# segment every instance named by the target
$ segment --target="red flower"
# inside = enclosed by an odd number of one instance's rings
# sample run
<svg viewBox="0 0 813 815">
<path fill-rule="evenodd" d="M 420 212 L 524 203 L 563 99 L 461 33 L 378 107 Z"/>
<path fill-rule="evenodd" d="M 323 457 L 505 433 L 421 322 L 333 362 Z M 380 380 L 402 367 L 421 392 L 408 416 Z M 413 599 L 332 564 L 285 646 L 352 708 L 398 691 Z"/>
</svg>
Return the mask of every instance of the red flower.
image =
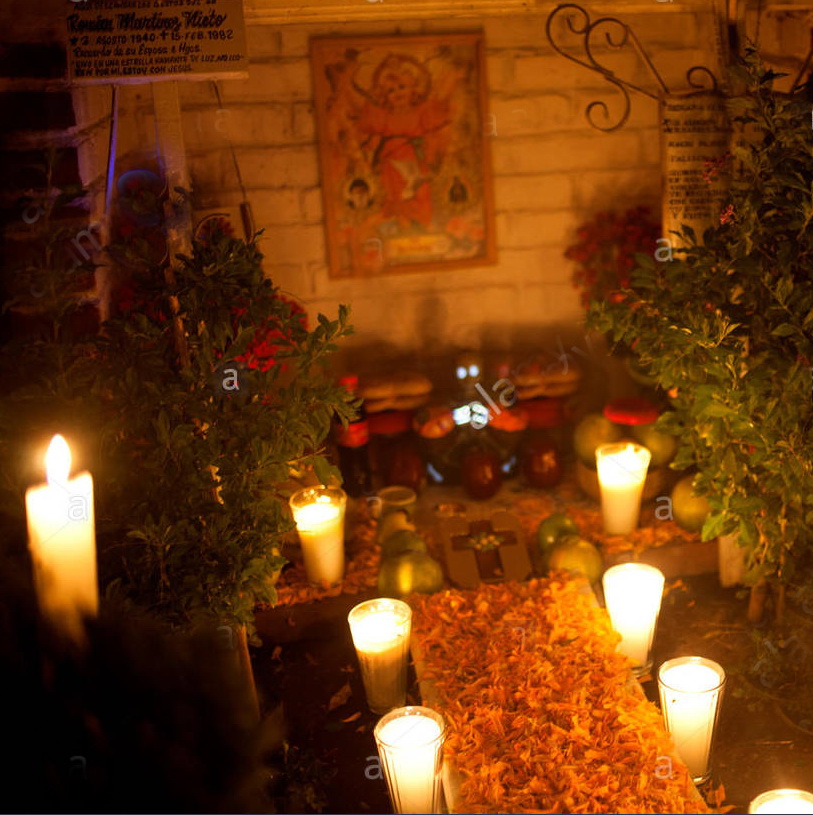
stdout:
<svg viewBox="0 0 813 815">
<path fill-rule="evenodd" d="M 281 329 L 277 318 L 271 318 L 267 324 L 256 327 L 252 340 L 244 353 L 236 357 L 235 360 L 246 364 L 248 368 L 265 372 L 271 369 L 276 363 L 275 356 L 287 343 L 290 338 L 285 336 Z M 303 306 L 280 295 L 272 295 L 274 299 L 283 301 L 290 304 L 292 314 L 298 315 L 303 328 L 307 326 L 307 316 Z M 239 320 L 247 314 L 247 308 L 243 306 L 234 306 L 231 310 L 236 319 L 233 326 L 236 333 Z M 282 369 L 285 370 L 284 362 Z"/>
<path fill-rule="evenodd" d="M 630 286 L 630 273 L 636 264 L 634 257 L 636 253 L 652 254 L 656 248 L 660 230 L 657 224 L 649 220 L 649 209 L 643 206 L 627 209 L 623 215 L 607 212 L 598 213 L 592 221 L 581 226 L 577 231 L 577 242 L 566 249 L 565 256 L 577 264 L 572 277 L 574 284 L 583 290 L 582 301 L 588 304 L 590 300 L 607 298 L 610 293 Z"/>
</svg>

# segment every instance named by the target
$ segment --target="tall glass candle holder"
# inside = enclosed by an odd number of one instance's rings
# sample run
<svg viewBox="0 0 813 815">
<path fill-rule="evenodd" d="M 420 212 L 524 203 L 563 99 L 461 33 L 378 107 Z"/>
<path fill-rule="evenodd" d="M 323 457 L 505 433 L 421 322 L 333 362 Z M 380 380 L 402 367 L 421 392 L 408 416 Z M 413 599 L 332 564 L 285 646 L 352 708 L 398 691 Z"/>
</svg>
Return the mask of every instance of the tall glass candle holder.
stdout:
<svg viewBox="0 0 813 815">
<path fill-rule="evenodd" d="M 658 681 L 662 712 L 667 728 L 674 740 L 677 753 L 686 765 L 695 784 L 703 784 L 710 776 L 710 758 L 719 711 L 725 683 L 725 672 L 717 662 L 700 657 L 682 657 L 663 662 L 658 671 Z"/>
<path fill-rule="evenodd" d="M 605 533 L 612 535 L 628 534 L 638 526 L 643 489 L 652 453 L 645 447 L 632 443 L 622 443 L 602 444 L 596 448 L 596 460 L 601 499 L 601 505 Z"/>
<path fill-rule="evenodd" d="M 348 621 L 359 662 L 368 704 L 372 712 L 382 714 L 394 708 L 403 706 L 406 700 L 407 669 L 412 613 L 410 607 L 402 601 L 388 598 L 381 598 L 363 602 L 355 606 L 348 615 Z"/>
<path fill-rule="evenodd" d="M 632 660 L 634 674 L 639 677 L 650 672 L 652 668 L 651 649 L 660 608 L 665 580 L 663 573 L 653 566 L 637 563 L 627 563 L 611 567 L 603 575 L 603 586 L 605 602 L 613 627 L 623 638 L 617 649 Z"/>
<path fill-rule="evenodd" d="M 345 566 L 344 547 L 344 520 L 347 496 L 342 489 L 323 486 L 304 488 L 294 493 L 289 500 L 301 543 L 306 571 L 309 581 L 316 585 L 335 585 L 343 579 Z"/>
<path fill-rule="evenodd" d="M 796 789 L 775 789 L 760 794 L 752 801 L 749 807 L 749 815 L 808 815 L 813 814 L 813 793 Z"/>
<path fill-rule="evenodd" d="M 443 752 L 446 728 L 443 717 L 429 708 L 418 706 L 409 706 L 394 710 L 382 717 L 373 731 L 395 813 L 440 813 Z"/>
</svg>

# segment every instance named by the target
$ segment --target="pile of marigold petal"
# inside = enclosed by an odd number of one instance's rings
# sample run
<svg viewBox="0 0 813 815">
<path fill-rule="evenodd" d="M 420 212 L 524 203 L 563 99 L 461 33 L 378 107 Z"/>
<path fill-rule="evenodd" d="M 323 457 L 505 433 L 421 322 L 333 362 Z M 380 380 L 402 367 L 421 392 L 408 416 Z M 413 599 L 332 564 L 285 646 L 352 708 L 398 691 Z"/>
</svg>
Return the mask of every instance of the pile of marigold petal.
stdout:
<svg viewBox="0 0 813 815">
<path fill-rule="evenodd" d="M 276 606 L 288 606 L 301 603 L 308 603 L 343 594 L 357 594 L 376 585 L 381 557 L 381 548 L 376 542 L 376 524 L 368 521 L 356 526 L 347 547 L 348 557 L 343 581 L 334 587 L 314 586 L 309 583 L 302 561 L 293 563 L 282 572 L 277 585 L 277 599 Z"/>
<path fill-rule="evenodd" d="M 448 725 L 446 753 L 460 779 L 460 798 L 454 805 L 459 812 L 546 813 L 678 813 L 710 811 L 697 796 L 686 768 L 672 758 L 673 747 L 657 709 L 632 685 L 629 662 L 615 651 L 618 637 L 582 582 L 557 574 L 551 578 L 479 587 L 471 591 L 450 590 L 427 596 L 412 595 L 414 643 L 417 647 L 419 678 L 429 680 L 431 691 L 424 700 L 444 715 Z"/>
</svg>

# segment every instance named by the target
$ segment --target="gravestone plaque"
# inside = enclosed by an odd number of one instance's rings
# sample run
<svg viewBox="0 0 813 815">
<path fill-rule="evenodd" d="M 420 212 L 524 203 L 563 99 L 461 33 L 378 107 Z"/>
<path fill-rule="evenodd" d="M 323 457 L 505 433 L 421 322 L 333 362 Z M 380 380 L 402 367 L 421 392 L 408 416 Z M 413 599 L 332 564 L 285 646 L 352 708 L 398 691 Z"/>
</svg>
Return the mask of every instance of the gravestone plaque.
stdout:
<svg viewBox="0 0 813 815">
<path fill-rule="evenodd" d="M 66 8 L 67 48 L 71 80 L 76 83 L 132 83 L 168 79 L 245 78 L 247 74 L 248 62 L 242 0 L 64 0 Z"/>
<path fill-rule="evenodd" d="M 700 242 L 706 228 L 720 222 L 728 186 L 727 154 L 729 149 L 730 129 L 722 95 L 706 91 L 683 95 L 668 95 L 661 101 L 661 123 L 663 187 L 662 212 L 663 234 L 675 248 L 682 242 L 672 233 L 684 225 L 692 226 Z"/>
</svg>

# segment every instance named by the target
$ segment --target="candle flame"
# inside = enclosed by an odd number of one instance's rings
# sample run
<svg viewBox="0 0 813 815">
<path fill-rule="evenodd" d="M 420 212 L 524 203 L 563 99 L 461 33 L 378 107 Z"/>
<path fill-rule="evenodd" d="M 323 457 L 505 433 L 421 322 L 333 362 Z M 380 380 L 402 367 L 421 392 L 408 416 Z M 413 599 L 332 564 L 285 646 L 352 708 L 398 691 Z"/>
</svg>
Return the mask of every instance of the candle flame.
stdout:
<svg viewBox="0 0 813 815">
<path fill-rule="evenodd" d="M 71 456 L 70 449 L 65 439 L 61 435 L 57 434 L 52 439 L 47 451 L 45 458 L 46 477 L 49 484 L 65 484 L 68 479 L 71 467 Z"/>
</svg>

